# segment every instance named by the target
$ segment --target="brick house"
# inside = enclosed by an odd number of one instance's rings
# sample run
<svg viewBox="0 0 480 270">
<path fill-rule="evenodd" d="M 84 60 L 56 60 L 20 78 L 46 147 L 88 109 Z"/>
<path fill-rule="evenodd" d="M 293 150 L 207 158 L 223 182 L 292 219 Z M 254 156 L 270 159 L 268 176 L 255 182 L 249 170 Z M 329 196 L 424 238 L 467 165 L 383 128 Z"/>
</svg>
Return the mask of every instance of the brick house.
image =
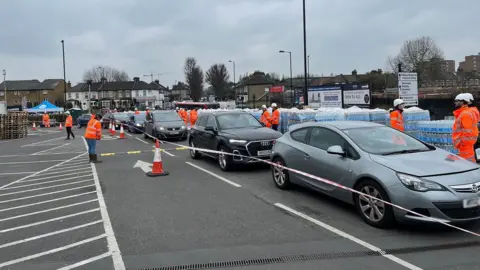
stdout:
<svg viewBox="0 0 480 270">
<path fill-rule="evenodd" d="M 45 100 L 47 100 L 53 104 L 60 107 L 64 106 L 64 79 L 46 79 L 41 82 L 35 79 L 33 80 L 9 80 L 5 81 L 0 84 L 0 101 L 5 99 L 4 93 L 5 85 L 7 90 L 7 98 L 8 106 L 17 106 L 21 105 L 26 108 L 31 108 L 36 106 Z M 67 91 L 72 87 L 69 81 L 66 85 Z"/>
</svg>

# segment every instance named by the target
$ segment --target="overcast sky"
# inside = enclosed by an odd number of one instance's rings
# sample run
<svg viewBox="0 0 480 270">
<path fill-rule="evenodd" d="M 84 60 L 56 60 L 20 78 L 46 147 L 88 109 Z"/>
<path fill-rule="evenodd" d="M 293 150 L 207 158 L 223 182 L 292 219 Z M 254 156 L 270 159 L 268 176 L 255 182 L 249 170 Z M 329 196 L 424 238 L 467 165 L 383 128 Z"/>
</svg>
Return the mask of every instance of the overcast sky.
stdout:
<svg viewBox="0 0 480 270">
<path fill-rule="evenodd" d="M 61 39 L 65 39 L 67 70 L 67 79 L 74 84 L 80 81 L 84 70 L 97 65 L 107 65 L 124 70 L 132 77 L 152 73 L 167 73 L 159 78 L 164 85 L 171 85 L 176 80 L 184 81 L 183 64 L 187 56 L 195 57 L 205 71 L 213 63 L 226 63 L 233 77 L 232 59 L 236 62 L 236 76 L 257 70 L 289 75 L 288 54 L 278 54 L 279 49 L 292 51 L 294 75 L 303 73 L 303 63 L 302 0 L 0 0 L 0 69 L 7 69 L 7 79 L 39 79 L 63 77 Z M 478 33 L 480 0 L 406 0 L 402 1 L 384 0 L 307 0 L 307 49 L 311 56 L 310 69 L 313 74 L 349 73 L 354 69 L 363 72 L 379 68 L 385 69 L 387 56 L 396 54 L 405 40 L 425 35 L 433 37 L 444 51 L 447 59 L 454 59 L 458 64 L 465 56 L 480 52 L 480 37 Z M 150 77 L 142 77 L 145 81 L 150 81 Z"/>
</svg>

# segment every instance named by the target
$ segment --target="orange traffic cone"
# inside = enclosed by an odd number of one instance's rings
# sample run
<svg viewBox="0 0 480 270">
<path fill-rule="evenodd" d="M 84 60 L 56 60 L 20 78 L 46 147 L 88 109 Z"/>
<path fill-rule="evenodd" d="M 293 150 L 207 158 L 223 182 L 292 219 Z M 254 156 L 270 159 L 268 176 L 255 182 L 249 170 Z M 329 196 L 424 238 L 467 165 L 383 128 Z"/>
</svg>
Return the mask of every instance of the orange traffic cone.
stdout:
<svg viewBox="0 0 480 270">
<path fill-rule="evenodd" d="M 146 173 L 146 175 L 151 177 L 160 176 L 164 176 L 169 175 L 169 173 L 163 170 L 163 163 L 161 158 L 161 154 L 159 140 L 156 140 L 156 143 L 154 157 L 153 163 L 152 170 L 151 172 Z"/>
<path fill-rule="evenodd" d="M 60 122 L 59 129 L 60 130 L 62 130 L 62 124 Z"/>
<path fill-rule="evenodd" d="M 108 128 L 108 132 L 111 133 L 112 125 L 112 124 L 110 121 Z"/>
<path fill-rule="evenodd" d="M 121 125 L 120 130 L 119 140 L 120 139 L 126 139 L 125 136 L 123 125 Z"/>
<path fill-rule="evenodd" d="M 35 122 L 33 122 L 32 131 L 36 131 L 36 126 Z"/>
<path fill-rule="evenodd" d="M 110 135 L 115 135 L 116 133 L 115 126 L 114 122 L 111 127 L 110 133 L 112 134 Z"/>
</svg>

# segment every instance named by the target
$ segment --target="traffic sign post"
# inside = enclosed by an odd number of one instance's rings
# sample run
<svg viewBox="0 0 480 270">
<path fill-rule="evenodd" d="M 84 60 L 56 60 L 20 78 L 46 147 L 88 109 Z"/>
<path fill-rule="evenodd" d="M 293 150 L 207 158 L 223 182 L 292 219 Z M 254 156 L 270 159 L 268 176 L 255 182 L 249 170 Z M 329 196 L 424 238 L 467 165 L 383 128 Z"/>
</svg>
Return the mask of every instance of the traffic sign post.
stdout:
<svg viewBox="0 0 480 270">
<path fill-rule="evenodd" d="M 414 106 L 418 105 L 418 84 L 417 80 L 418 78 L 417 73 L 399 72 L 398 75 L 398 84 L 399 98 L 403 100 L 404 101 L 406 106 Z"/>
</svg>

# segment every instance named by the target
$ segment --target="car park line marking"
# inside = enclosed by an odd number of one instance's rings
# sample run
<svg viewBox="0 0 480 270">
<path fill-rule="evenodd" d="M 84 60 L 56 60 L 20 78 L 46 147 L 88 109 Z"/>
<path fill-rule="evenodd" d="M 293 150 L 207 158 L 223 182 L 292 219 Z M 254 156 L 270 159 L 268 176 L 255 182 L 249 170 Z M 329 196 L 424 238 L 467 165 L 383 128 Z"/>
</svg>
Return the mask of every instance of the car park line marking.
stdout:
<svg viewBox="0 0 480 270">
<path fill-rule="evenodd" d="M 46 176 L 48 177 L 35 178 L 21 181 L 20 183 L 31 182 L 48 179 L 73 175 L 78 178 L 79 177 L 90 175 L 91 175 L 91 171 L 76 171 L 76 172 L 64 174 L 58 173 L 54 175 Z M 65 179 L 75 179 L 71 177 L 67 178 Z M 8 189 L 10 188 L 6 188 L 4 189 Z M 84 174 L 86 175 L 83 175 Z"/>
<path fill-rule="evenodd" d="M 13 192 L 0 194 L 0 196 L 6 196 L 11 195 L 28 192 L 40 190 L 46 189 L 53 188 L 61 186 L 71 185 L 75 184 L 80 183 L 91 181 L 94 179 L 88 179 L 86 180 L 85 180 L 74 182 L 63 184 L 56 185 L 45 187 L 38 188 L 34 189 L 25 190 Z"/>
<path fill-rule="evenodd" d="M 38 142 L 28 144 L 20 146 L 23 147 L 31 146 L 42 145 L 47 145 L 42 143 L 49 142 L 50 142 L 54 140 L 58 140 L 64 138 L 62 135 L 62 137 L 58 137 L 46 140 L 45 140 Z"/>
<path fill-rule="evenodd" d="M 111 252 L 107 252 L 100 255 L 92 257 L 88 259 L 78 262 L 74 264 L 57 269 L 58 270 L 68 270 L 76 268 L 96 261 L 110 256 L 112 255 Z"/>
<path fill-rule="evenodd" d="M 43 163 L 58 162 L 65 161 L 63 160 L 38 160 L 36 161 L 26 161 L 10 162 L 6 162 L 0 163 L 0 165 L 7 165 L 24 164 L 39 163 Z"/>
<path fill-rule="evenodd" d="M 96 185 L 92 184 L 90 185 L 89 185 L 78 187 L 67 189 L 51 192 L 39 194 L 34 195 L 30 196 L 23 197 L 12 199 L 1 201 L 0 200 L 0 204 L 3 203 L 7 203 L 9 202 L 22 200 L 27 199 L 44 196 L 70 191 L 79 189 L 92 187 Z"/>
<path fill-rule="evenodd" d="M 71 143 L 64 143 L 64 144 L 51 148 L 37 152 L 36 152 L 30 155 L 38 155 L 38 154 L 53 150 L 62 147 L 69 145 Z"/>
<path fill-rule="evenodd" d="M 15 219 L 43 213 L 45 213 L 58 210 L 72 207 L 98 201 L 98 199 L 93 199 L 91 200 L 85 201 L 67 205 L 65 205 L 53 208 L 46 209 L 34 212 L 32 212 L 20 215 L 8 217 L 9 218 L 0 219 L 0 222 L 11 220 Z"/>
<path fill-rule="evenodd" d="M 36 240 L 55 235 L 80 229 L 95 225 L 100 223 L 104 221 L 101 220 L 91 222 L 87 223 L 73 227 L 55 231 L 48 233 L 20 240 L 15 241 L 0 245 L 0 249 L 3 248 L 12 246 Z"/>
<path fill-rule="evenodd" d="M 213 176 L 220 180 L 225 182 L 235 187 L 242 187 L 240 184 L 236 183 L 225 178 L 208 170 L 201 167 L 190 162 L 184 162 L 187 164 L 195 168 Z"/>
<path fill-rule="evenodd" d="M 0 186 L 0 190 L 2 190 L 4 188 L 19 182 L 26 179 L 30 178 L 39 174 L 42 173 L 66 163 L 76 159 L 77 158 L 82 156 L 87 153 L 84 153 L 74 157 L 67 160 L 63 160 L 63 161 L 57 164 L 47 168 L 39 171 L 27 176 L 2 186 Z M 32 162 L 28 162 L 26 163 L 30 163 Z"/>
<path fill-rule="evenodd" d="M 57 248 L 42 252 L 31 255 L 13 260 L 1 263 L 0 264 L 0 268 L 3 267 L 23 262 L 30 260 L 47 255 L 55 253 L 72 248 L 78 246 L 91 242 L 107 237 L 105 236 L 107 235 L 103 234 L 95 237 L 89 238 L 75 243 Z"/>
<path fill-rule="evenodd" d="M 89 163 L 82 163 L 80 164 L 63 166 L 59 168 L 49 169 L 49 173 L 43 173 L 42 175 L 56 174 L 57 173 L 64 171 L 71 171 L 88 169 L 90 168 Z"/>
<path fill-rule="evenodd" d="M 65 219 L 73 217 L 90 213 L 99 211 L 101 209 L 99 208 L 95 208 L 85 211 L 79 212 L 72 214 L 58 217 L 50 219 L 32 223 L 27 224 L 19 226 L 6 229 L 0 230 L 0 233 L 3 233 L 13 231 L 30 227 L 32 227 L 43 224 L 56 221 Z"/>
<path fill-rule="evenodd" d="M 72 177 L 60 179 L 48 181 L 31 184 L 16 186 L 4 188 L 3 190 L 6 190 L 19 188 L 31 186 L 46 184 L 51 183 L 60 182 L 69 180 L 74 179 L 85 177 L 92 176 L 92 174 L 86 174 L 88 175 L 84 175 Z M 38 179 L 32 179 L 34 180 L 23 181 L 19 183 L 22 183 L 36 181 L 38 181 Z"/>
<path fill-rule="evenodd" d="M 92 191 L 90 192 L 82 193 L 68 196 L 62 197 L 44 201 L 28 204 L 12 207 L 8 208 L 0 209 L 0 212 L 10 211 L 12 210 L 29 207 L 32 206 L 58 201 L 68 199 L 82 196 L 91 194 L 96 193 L 96 191 Z"/>
<path fill-rule="evenodd" d="M 26 174 L 32 174 L 36 172 L 12 172 L 10 173 L 0 173 L 0 177 L 2 175 L 11 175 Z"/>
<path fill-rule="evenodd" d="M 127 134 L 126 135 L 131 137 L 134 136 L 126 132 L 123 134 Z"/>
<path fill-rule="evenodd" d="M 54 153 L 40 154 L 41 156 L 52 155 L 59 155 L 76 154 L 80 154 L 85 152 L 78 151 L 76 152 L 58 152 Z M 33 155 L 31 154 L 26 154 L 22 155 L 4 155 L 0 156 L 0 158 L 20 157 L 27 157 Z"/>
<path fill-rule="evenodd" d="M 108 247 L 110 252 L 111 252 L 112 256 L 113 265 L 115 270 L 124 270 L 126 269 L 121 253 L 117 240 L 116 240 L 114 232 L 107 209 L 107 208 L 102 191 L 98 175 L 96 168 L 95 163 L 90 163 L 91 166 L 95 185 L 102 218 L 104 226 L 105 234 L 107 238 Z M 85 138 L 82 136 L 86 149 L 89 149 Z"/>
<path fill-rule="evenodd" d="M 145 144 L 150 144 L 144 140 L 137 137 L 135 137 L 135 139 Z"/>
<path fill-rule="evenodd" d="M 422 270 L 422 269 L 399 258 L 395 256 L 386 254 L 386 252 L 379 248 L 356 237 L 322 222 L 303 213 L 295 210 L 291 208 L 280 203 L 275 203 L 274 205 L 279 208 L 284 210 L 298 217 L 300 217 L 325 229 L 344 238 L 356 243 L 364 247 L 373 251 L 378 252 L 384 257 L 393 261 L 403 266 L 408 269 L 413 270 Z"/>
</svg>

